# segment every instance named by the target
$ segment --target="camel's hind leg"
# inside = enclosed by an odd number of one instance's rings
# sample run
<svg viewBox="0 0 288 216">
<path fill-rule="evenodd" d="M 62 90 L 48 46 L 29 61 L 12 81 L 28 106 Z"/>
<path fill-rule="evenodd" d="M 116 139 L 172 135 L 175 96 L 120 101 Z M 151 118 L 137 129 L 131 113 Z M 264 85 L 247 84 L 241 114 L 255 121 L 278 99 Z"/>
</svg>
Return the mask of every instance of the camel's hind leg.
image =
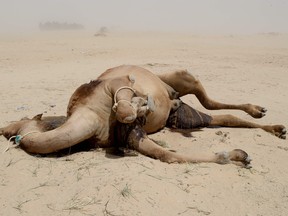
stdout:
<svg viewBox="0 0 288 216">
<path fill-rule="evenodd" d="M 285 139 L 286 139 L 286 128 L 282 125 L 262 125 L 243 120 L 239 118 L 229 114 L 227 115 L 215 115 L 211 116 L 212 118 L 211 122 L 210 122 L 209 126 L 217 126 L 232 127 L 251 128 L 260 128 L 280 138 Z"/>
<path fill-rule="evenodd" d="M 223 115 L 213 115 L 211 116 L 196 110 L 185 103 L 181 103 L 177 110 L 171 112 L 168 119 L 167 118 L 166 126 L 170 128 L 181 129 L 192 129 L 210 126 L 236 127 L 247 128 L 260 128 L 280 138 L 285 139 L 286 137 L 286 128 L 282 125 L 263 125 L 247 121 L 244 120 L 229 114 Z"/>
<path fill-rule="evenodd" d="M 233 104 L 226 104 L 215 101 L 210 98 L 209 97 L 206 92 L 200 81 L 193 76 L 192 74 L 185 70 L 180 70 L 182 71 L 177 71 L 170 73 L 159 75 L 159 78 L 174 89 L 174 90 L 178 92 L 180 97 L 187 94 L 194 94 L 198 99 L 203 106 L 207 109 L 213 110 L 222 109 L 238 109 L 244 111 L 250 115 L 255 118 L 260 118 L 265 116 L 266 109 L 262 107 L 256 105 L 248 104 L 241 104 L 237 105 Z"/>
</svg>

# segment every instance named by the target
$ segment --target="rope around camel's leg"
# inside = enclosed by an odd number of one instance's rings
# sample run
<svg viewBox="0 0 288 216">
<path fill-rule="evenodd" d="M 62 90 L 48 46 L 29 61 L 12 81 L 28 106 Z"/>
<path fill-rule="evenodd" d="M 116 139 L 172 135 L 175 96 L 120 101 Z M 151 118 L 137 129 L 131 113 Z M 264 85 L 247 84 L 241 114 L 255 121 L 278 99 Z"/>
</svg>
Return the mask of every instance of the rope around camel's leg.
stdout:
<svg viewBox="0 0 288 216">
<path fill-rule="evenodd" d="M 22 139 L 26 136 L 33 133 L 39 133 L 39 131 L 32 131 L 30 132 L 29 132 L 23 135 L 24 136 L 20 135 L 12 136 L 9 138 L 7 146 L 2 153 L 4 153 L 8 151 L 12 146 L 15 148 L 19 146 Z M 11 140 L 14 139 L 15 137 L 15 145 L 10 145 Z"/>
</svg>

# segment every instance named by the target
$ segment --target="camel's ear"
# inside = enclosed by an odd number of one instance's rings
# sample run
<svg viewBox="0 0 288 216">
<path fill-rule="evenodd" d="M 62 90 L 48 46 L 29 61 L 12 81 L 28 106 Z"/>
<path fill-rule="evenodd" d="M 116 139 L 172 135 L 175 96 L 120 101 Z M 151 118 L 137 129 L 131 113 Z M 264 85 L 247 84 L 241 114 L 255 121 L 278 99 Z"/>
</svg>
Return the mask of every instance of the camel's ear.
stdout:
<svg viewBox="0 0 288 216">
<path fill-rule="evenodd" d="M 129 76 L 128 74 L 128 77 L 132 84 L 132 86 L 135 82 L 136 81 L 135 76 L 134 76 L 130 74 Z"/>
<path fill-rule="evenodd" d="M 32 120 L 39 120 L 40 121 L 42 117 L 43 113 L 39 114 L 33 117 Z"/>
</svg>

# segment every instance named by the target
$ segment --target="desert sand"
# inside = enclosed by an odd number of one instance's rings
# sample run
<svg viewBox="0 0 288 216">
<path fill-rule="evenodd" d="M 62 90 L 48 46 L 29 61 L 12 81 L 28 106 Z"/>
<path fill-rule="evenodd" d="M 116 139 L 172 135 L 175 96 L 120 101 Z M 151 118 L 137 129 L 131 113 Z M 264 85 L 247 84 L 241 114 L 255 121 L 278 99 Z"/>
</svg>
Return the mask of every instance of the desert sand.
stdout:
<svg viewBox="0 0 288 216">
<path fill-rule="evenodd" d="M 173 216 L 198 215 L 271 216 L 288 215 L 288 142 L 277 138 L 259 129 L 219 128 L 204 128 L 185 135 L 166 129 L 149 136 L 156 140 L 165 141 L 168 148 L 184 154 L 195 152 L 216 152 L 240 148 L 248 152 L 253 160 L 251 169 L 245 169 L 232 165 L 224 165 L 203 163 L 199 164 L 168 164 L 140 155 L 133 157 L 119 157 L 110 154 L 103 149 L 66 155 L 62 157 L 42 157 L 28 154 L 18 148 L 10 148 L 8 152 L 2 153 L 9 143 L 4 137 L 0 137 L 0 215 L 39 215 L 43 216 L 58 215 L 108 215 L 112 216 L 129 215 L 169 215 Z M 179 33 L 132 32 L 120 33 L 110 33 L 105 37 L 94 37 L 92 32 L 43 32 L 32 35 L 0 36 L 0 127 L 5 126 L 11 121 L 41 113 L 45 115 L 65 115 L 67 103 L 74 90 L 82 84 L 90 81 L 109 68 L 124 64 L 132 64 L 144 67 L 156 73 L 163 73 L 176 69 L 188 69 L 201 80 L 209 95 L 216 100 L 229 103 L 252 103 L 264 106 L 268 111 L 264 118 L 256 120 L 241 111 L 206 111 L 192 94 L 182 99 L 196 108 L 209 114 L 230 113 L 245 119 L 265 124 L 282 124 L 288 126 L 287 108 L 288 104 L 288 35 L 280 34 L 236 35 L 198 35 Z"/>
</svg>

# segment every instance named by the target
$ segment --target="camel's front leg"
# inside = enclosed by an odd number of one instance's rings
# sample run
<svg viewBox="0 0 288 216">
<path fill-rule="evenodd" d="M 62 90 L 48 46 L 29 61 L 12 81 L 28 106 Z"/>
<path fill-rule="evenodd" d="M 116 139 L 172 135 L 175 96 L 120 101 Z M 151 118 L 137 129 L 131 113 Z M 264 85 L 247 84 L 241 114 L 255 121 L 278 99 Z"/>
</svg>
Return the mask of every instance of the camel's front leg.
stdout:
<svg viewBox="0 0 288 216">
<path fill-rule="evenodd" d="M 211 99 L 207 94 L 201 82 L 197 79 L 190 73 L 186 70 L 180 70 L 182 71 L 177 71 L 170 73 L 159 75 L 159 78 L 179 93 L 179 97 L 189 94 L 194 94 L 198 99 L 203 106 L 207 109 L 213 110 L 222 109 L 237 109 L 242 110 L 250 115 L 255 118 L 260 118 L 265 116 L 266 109 L 262 107 L 256 105 L 248 104 L 241 104 L 237 105 L 233 104 L 227 104 L 221 103 Z"/>
<path fill-rule="evenodd" d="M 212 126 L 217 126 L 232 127 L 251 128 L 260 128 L 280 138 L 285 139 L 286 139 L 286 128 L 282 125 L 262 125 L 247 121 L 241 119 L 232 115 L 228 114 L 226 115 L 211 115 L 212 119 L 209 125 Z"/>
<path fill-rule="evenodd" d="M 161 147 L 147 137 L 146 133 L 140 126 L 136 125 L 134 129 L 130 133 L 128 137 L 128 141 L 129 147 L 147 156 L 169 163 L 183 163 L 187 162 L 190 163 L 209 162 L 222 164 L 233 163 L 249 168 L 251 159 L 249 157 L 247 153 L 243 151 L 238 149 L 228 152 L 222 152 L 214 154 L 200 155 L 199 154 L 190 156 L 186 156 L 178 154 L 174 152 L 169 151 Z"/>
</svg>

